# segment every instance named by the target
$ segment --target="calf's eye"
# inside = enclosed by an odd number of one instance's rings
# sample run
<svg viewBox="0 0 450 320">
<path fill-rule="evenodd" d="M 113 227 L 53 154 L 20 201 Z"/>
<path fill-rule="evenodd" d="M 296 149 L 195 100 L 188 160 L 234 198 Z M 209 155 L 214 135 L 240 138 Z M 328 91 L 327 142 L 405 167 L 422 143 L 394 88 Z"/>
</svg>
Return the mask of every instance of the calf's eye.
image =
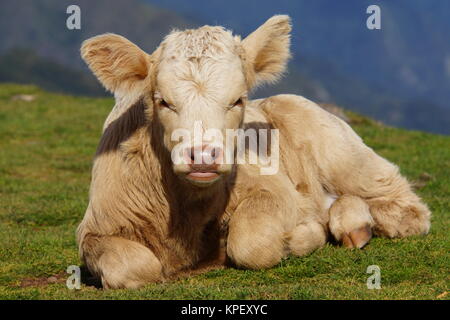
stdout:
<svg viewBox="0 0 450 320">
<path fill-rule="evenodd" d="M 171 110 L 175 112 L 176 112 L 176 108 L 174 106 L 163 99 L 162 98 L 158 98 L 156 103 L 157 103 L 158 106 L 162 108 L 166 108 Z"/>
<path fill-rule="evenodd" d="M 169 104 L 163 99 L 160 99 L 159 104 L 163 107 L 170 108 Z"/>
<path fill-rule="evenodd" d="M 232 105 L 233 107 L 238 106 L 243 106 L 243 100 L 244 99 L 240 98 L 239 99 L 235 101 Z"/>
</svg>

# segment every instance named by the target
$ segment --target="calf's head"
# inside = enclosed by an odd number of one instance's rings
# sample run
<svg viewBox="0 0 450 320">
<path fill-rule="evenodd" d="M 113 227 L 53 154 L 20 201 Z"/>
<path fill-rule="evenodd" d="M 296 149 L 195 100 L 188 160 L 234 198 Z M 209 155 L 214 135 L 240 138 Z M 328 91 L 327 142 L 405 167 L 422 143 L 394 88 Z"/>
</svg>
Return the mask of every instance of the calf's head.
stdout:
<svg viewBox="0 0 450 320">
<path fill-rule="evenodd" d="M 249 90 L 262 83 L 275 81 L 284 71 L 289 57 L 290 29 L 291 31 L 289 16 L 274 16 L 243 40 L 221 27 L 205 26 L 194 30 L 176 31 L 170 33 L 152 54 L 148 54 L 123 37 L 113 34 L 100 35 L 87 40 L 83 44 L 81 50 L 82 56 L 102 84 L 118 98 L 127 100 L 131 103 L 138 99 L 144 99 L 147 106 L 147 116 L 152 123 L 158 122 L 163 132 L 162 144 L 172 155 L 174 173 L 197 186 L 209 186 L 231 171 L 233 164 L 225 160 L 225 154 L 234 154 L 234 145 L 224 144 L 228 129 L 238 129 L 242 124 Z"/>
</svg>

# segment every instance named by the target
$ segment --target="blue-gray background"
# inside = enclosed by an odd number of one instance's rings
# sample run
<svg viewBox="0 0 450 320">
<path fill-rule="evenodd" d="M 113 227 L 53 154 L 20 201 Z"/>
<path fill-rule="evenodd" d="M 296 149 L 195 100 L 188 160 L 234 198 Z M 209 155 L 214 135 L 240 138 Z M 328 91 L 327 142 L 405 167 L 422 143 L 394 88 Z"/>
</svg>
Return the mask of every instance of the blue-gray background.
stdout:
<svg viewBox="0 0 450 320">
<path fill-rule="evenodd" d="M 205 24 L 222 25 L 243 36 L 247 35 L 274 14 L 289 14 L 293 19 L 292 58 L 287 76 L 277 85 L 260 89 L 252 94 L 257 97 L 280 93 L 297 93 L 319 102 L 330 102 L 375 118 L 391 125 L 446 134 L 450 133 L 450 0 L 388 0 L 384 1 L 348 0 L 279 0 L 239 1 L 198 0 L 194 1 L 178 0 L 21 0 L 0 0 L 0 82 L 34 83 L 48 90 L 84 95 L 102 95 L 106 94 L 84 65 L 79 56 L 79 48 L 82 41 L 91 36 L 106 32 L 114 32 L 125 36 L 149 52 L 155 49 L 165 34 L 174 28 L 196 27 Z M 67 30 L 66 25 L 66 7 L 75 3 L 81 7 L 81 30 Z M 366 7 L 375 3 L 381 7 L 381 30 L 367 30 L 366 25 Z"/>
</svg>

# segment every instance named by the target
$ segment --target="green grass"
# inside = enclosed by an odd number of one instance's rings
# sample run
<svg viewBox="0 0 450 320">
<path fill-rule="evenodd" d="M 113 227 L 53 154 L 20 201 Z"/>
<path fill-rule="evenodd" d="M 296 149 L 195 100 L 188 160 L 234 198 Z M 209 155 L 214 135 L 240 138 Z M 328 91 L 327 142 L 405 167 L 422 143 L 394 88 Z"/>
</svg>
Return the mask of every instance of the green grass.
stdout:
<svg viewBox="0 0 450 320">
<path fill-rule="evenodd" d="M 433 213 L 431 233 L 427 236 L 393 240 L 375 238 L 364 250 L 349 250 L 329 244 L 306 257 L 298 258 L 290 257 L 271 270 L 255 271 L 229 269 L 216 271 L 172 283 L 147 285 L 144 289 L 105 291 L 83 285 L 80 291 L 65 288 L 66 266 L 80 264 L 75 243 L 75 230 L 87 206 L 91 164 L 104 120 L 114 102 L 109 98 L 98 99 L 50 94 L 35 87 L 3 84 L 0 89 L 0 298 L 7 299 L 423 299 L 450 298 L 443 293 L 449 291 L 450 251 L 449 239 L 450 177 L 450 137 L 441 136 L 386 127 L 358 115 L 349 114 L 354 123 L 354 127 L 367 143 L 383 156 L 400 165 L 403 173 L 411 180 L 420 180 L 424 172 L 432 176 L 418 192 L 429 205 Z M 366 268 L 374 264 L 381 268 L 381 290 L 368 290 Z M 37 98 L 31 102 L 19 101 L 11 98 L 18 94 L 32 94 Z M 53 275 L 58 275 L 57 283 L 48 283 L 44 280 Z"/>
</svg>

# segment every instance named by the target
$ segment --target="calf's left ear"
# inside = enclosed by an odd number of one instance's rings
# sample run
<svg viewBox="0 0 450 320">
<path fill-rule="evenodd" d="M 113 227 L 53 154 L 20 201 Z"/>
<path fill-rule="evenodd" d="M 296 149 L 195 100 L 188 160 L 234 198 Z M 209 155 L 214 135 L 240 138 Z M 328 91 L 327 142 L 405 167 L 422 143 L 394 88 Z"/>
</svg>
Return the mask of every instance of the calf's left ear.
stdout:
<svg viewBox="0 0 450 320">
<path fill-rule="evenodd" d="M 289 16 L 285 15 L 277 15 L 272 17 L 242 41 L 242 46 L 244 50 L 247 78 L 250 87 L 256 86 L 265 82 L 274 82 L 279 79 L 283 72 L 285 71 L 290 54 L 290 37 L 291 25 Z"/>
<path fill-rule="evenodd" d="M 149 72 L 150 64 L 150 56 L 133 43 L 121 36 L 114 34 L 104 34 L 89 39 L 83 42 L 81 49 L 81 56 L 95 75 L 107 90 L 113 92 L 130 90 L 135 86 L 142 84 L 144 79 L 146 79 Z"/>
</svg>

